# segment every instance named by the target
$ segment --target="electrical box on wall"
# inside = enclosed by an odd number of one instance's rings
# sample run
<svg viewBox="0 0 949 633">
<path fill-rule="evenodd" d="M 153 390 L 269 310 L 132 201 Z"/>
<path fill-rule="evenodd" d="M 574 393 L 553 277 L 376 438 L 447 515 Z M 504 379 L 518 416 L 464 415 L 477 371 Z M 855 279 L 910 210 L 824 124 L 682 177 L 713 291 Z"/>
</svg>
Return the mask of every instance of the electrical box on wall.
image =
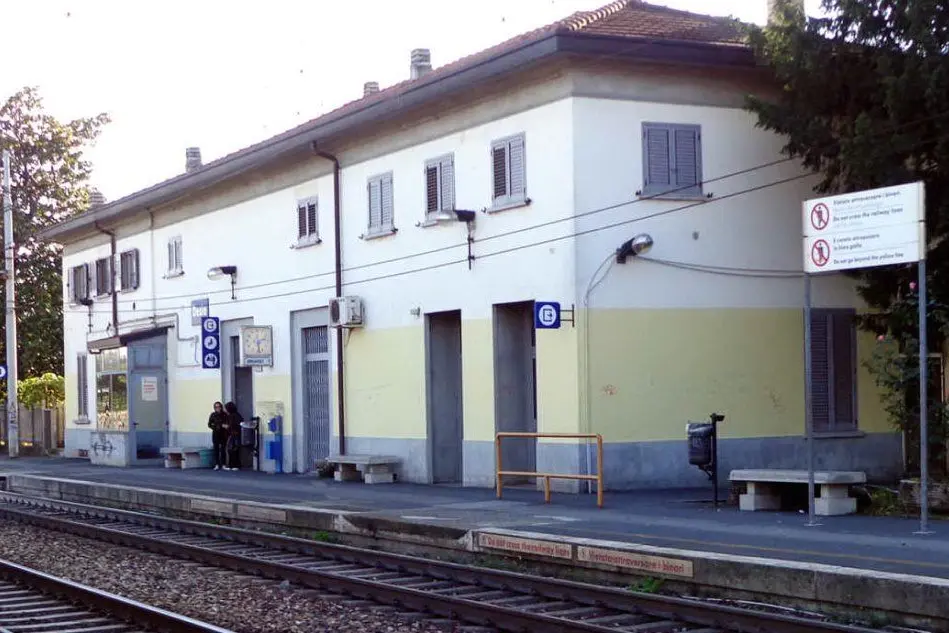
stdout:
<svg viewBox="0 0 949 633">
<path fill-rule="evenodd" d="M 346 328 L 361 327 L 363 324 L 363 306 L 361 298 L 354 296 L 348 296 L 344 297 L 337 297 L 329 299 L 329 319 L 331 327 L 341 327 Z"/>
</svg>

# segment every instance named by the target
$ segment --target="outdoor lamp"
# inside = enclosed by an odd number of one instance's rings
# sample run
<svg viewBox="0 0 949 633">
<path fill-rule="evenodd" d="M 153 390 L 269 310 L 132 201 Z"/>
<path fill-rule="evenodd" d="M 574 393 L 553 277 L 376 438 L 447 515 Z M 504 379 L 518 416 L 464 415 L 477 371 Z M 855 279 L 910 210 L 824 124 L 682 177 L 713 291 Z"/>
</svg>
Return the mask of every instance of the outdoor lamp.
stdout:
<svg viewBox="0 0 949 633">
<path fill-rule="evenodd" d="M 229 276 L 231 281 L 232 300 L 236 300 L 235 288 L 236 290 L 236 285 L 237 267 L 232 265 L 230 266 L 220 266 L 209 269 L 207 275 L 209 280 L 218 280 L 225 276 Z"/>
<path fill-rule="evenodd" d="M 653 239 L 650 235 L 643 233 L 635 236 L 631 239 L 623 243 L 616 251 L 616 262 L 620 264 L 626 263 L 627 258 L 637 256 L 649 251 L 653 245 Z"/>
</svg>

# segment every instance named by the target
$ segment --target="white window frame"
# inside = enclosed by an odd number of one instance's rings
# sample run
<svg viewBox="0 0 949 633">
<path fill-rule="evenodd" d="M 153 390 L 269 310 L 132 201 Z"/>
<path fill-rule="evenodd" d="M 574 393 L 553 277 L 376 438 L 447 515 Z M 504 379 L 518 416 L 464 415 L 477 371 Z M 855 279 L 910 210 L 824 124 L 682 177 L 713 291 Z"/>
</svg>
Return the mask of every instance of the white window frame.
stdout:
<svg viewBox="0 0 949 633">
<path fill-rule="evenodd" d="M 183 243 L 182 236 L 178 235 L 169 239 L 167 243 L 167 269 L 166 278 L 170 278 L 180 276 L 184 274 L 183 263 Z"/>
<path fill-rule="evenodd" d="M 317 195 L 304 198 L 298 199 L 296 205 L 296 222 L 297 234 L 296 247 L 303 247 L 321 243 L 321 239 L 319 235 L 319 205 Z M 314 206 L 312 216 L 310 213 L 310 205 Z"/>
<path fill-rule="evenodd" d="M 129 292 L 137 290 L 140 285 L 140 260 L 141 258 L 139 249 L 129 249 L 120 253 L 119 258 L 119 287 L 121 292 Z"/>
<path fill-rule="evenodd" d="M 530 204 L 530 199 L 527 195 L 526 178 L 526 135 L 524 132 L 493 140 L 490 149 L 491 192 L 492 203 L 488 211 L 497 212 Z M 504 152 L 504 182 L 503 191 L 499 193 L 496 165 L 496 156 L 498 152 Z M 512 169 L 513 162 L 512 157 L 520 159 L 520 170 Z"/>
<path fill-rule="evenodd" d="M 110 296 L 115 286 L 114 277 L 114 267 L 111 256 L 97 259 L 94 264 L 95 284 L 95 294 L 97 298 Z M 103 280 L 100 276 L 100 265 L 106 266 L 105 276 L 106 286 L 102 287 Z"/>
<path fill-rule="evenodd" d="M 69 303 L 72 305 L 80 305 L 82 301 L 90 298 L 90 284 L 91 280 L 90 265 L 87 263 L 71 267 L 69 278 Z M 83 283 L 82 289 L 85 291 L 80 293 L 76 283 L 78 275 L 82 275 Z"/>
<path fill-rule="evenodd" d="M 371 176 L 367 182 L 367 232 L 360 237 L 364 239 L 373 239 L 392 235 L 397 232 L 394 223 L 394 183 L 393 172 L 388 172 Z M 386 191 L 388 191 L 388 207 L 386 203 Z M 388 214 L 388 221 L 385 220 Z"/>
<path fill-rule="evenodd" d="M 456 206 L 455 191 L 454 156 L 452 152 L 426 161 L 423 169 L 425 205 L 426 219 L 430 219 L 444 212 L 453 212 Z M 435 177 L 435 183 L 434 200 L 432 200 L 432 193 L 429 189 L 429 177 L 433 172 Z"/>
</svg>

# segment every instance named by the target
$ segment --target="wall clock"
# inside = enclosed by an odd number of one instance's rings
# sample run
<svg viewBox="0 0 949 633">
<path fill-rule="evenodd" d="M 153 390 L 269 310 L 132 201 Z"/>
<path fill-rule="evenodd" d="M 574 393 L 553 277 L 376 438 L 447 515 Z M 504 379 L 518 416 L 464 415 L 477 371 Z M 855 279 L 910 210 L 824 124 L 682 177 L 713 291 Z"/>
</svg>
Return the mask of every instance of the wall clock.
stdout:
<svg viewBox="0 0 949 633">
<path fill-rule="evenodd" d="M 273 366 L 273 334 L 271 326 L 263 326 L 255 325 L 241 327 L 240 332 L 241 343 L 240 348 L 241 353 L 240 364 L 244 366 Z"/>
</svg>

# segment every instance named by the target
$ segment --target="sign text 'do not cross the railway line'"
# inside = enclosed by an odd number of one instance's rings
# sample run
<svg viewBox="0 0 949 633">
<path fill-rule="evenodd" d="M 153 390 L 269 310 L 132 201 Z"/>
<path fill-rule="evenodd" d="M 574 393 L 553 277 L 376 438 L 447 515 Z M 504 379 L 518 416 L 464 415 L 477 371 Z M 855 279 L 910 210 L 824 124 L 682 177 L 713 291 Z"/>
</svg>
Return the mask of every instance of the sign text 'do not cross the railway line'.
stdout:
<svg viewBox="0 0 949 633">
<path fill-rule="evenodd" d="M 924 197 L 922 182 L 805 201 L 803 205 L 803 243 L 804 269 L 807 274 L 917 262 L 925 256 Z"/>
</svg>

